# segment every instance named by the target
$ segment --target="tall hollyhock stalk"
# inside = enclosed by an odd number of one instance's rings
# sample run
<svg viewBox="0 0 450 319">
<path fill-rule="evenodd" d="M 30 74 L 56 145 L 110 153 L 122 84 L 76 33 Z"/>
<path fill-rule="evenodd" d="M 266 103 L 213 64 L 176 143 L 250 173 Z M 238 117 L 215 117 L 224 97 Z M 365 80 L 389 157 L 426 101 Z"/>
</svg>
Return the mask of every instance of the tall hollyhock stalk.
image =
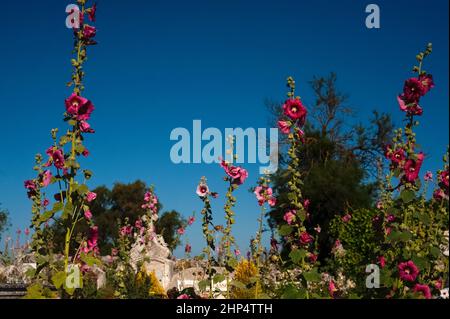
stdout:
<svg viewBox="0 0 450 319">
<path fill-rule="evenodd" d="M 87 157 L 89 153 L 83 143 L 85 134 L 95 133 L 88 122 L 94 109 L 92 102 L 82 96 L 84 75 L 83 66 L 87 58 L 87 48 L 96 43 L 94 39 L 96 32 L 95 27 L 88 25 L 86 20 L 95 21 L 95 6 L 88 8 L 85 0 L 79 0 L 80 12 L 80 23 L 79 28 L 74 30 L 74 56 L 71 61 L 73 68 L 72 80 L 68 83 L 68 87 L 73 87 L 72 93 L 65 101 L 64 121 L 70 126 L 67 132 L 58 139 L 58 129 L 54 129 L 50 132 L 54 143 L 45 151 L 49 159 L 45 161 L 43 156 L 39 154 L 35 157 L 36 165 L 34 169 L 37 173 L 36 179 L 25 181 L 25 186 L 28 192 L 28 196 L 32 201 L 32 227 L 34 231 L 31 247 L 35 253 L 37 265 L 36 275 L 47 266 L 54 271 L 56 269 L 49 257 L 43 226 L 56 217 L 57 213 L 62 212 L 59 221 L 64 225 L 66 232 L 64 246 L 64 268 L 51 277 L 57 289 L 63 285 L 67 292 L 72 293 L 73 289 L 65 285 L 66 273 L 69 269 L 69 263 L 74 262 L 76 257 L 84 257 L 89 253 L 96 254 L 97 228 L 92 223 L 91 219 L 92 215 L 89 209 L 89 203 L 96 199 L 96 194 L 90 192 L 86 184 L 92 175 L 91 171 L 81 169 L 77 159 L 81 156 Z M 87 220 L 91 227 L 89 237 L 81 242 L 78 250 L 83 254 L 75 254 L 73 262 L 69 256 L 74 239 L 74 231 L 77 224 L 83 219 Z M 48 210 L 51 200 L 47 196 L 52 190 L 52 186 L 59 190 L 54 196 L 54 202 L 52 208 Z"/>
<path fill-rule="evenodd" d="M 442 251 L 441 246 L 445 242 L 444 233 L 448 228 L 448 198 L 436 196 L 429 200 L 425 191 L 420 192 L 422 187 L 421 174 L 421 168 L 426 156 L 421 152 L 417 151 L 416 136 L 414 129 L 420 123 L 415 119 L 423 114 L 423 108 L 419 105 L 420 101 L 434 86 L 433 77 L 423 69 L 423 61 L 432 51 L 432 47 L 429 43 L 424 51 L 415 56 L 419 64 L 412 69 L 416 76 L 405 80 L 403 91 L 397 98 L 401 112 L 405 112 L 405 128 L 397 130 L 391 145 L 387 146 L 385 154 L 390 163 L 389 169 L 378 206 L 381 215 L 373 222 L 379 225 L 386 242 L 380 249 L 378 262 L 382 269 L 384 287 L 389 298 L 403 298 L 407 297 L 430 298 L 433 294 L 438 295 L 443 283 L 448 279 L 448 259 Z M 442 181 L 442 175 L 448 174 L 448 165 L 444 171 L 438 172 L 440 182 L 435 193 L 442 191 L 445 195 L 445 185 Z M 431 178 L 430 173 L 426 173 L 424 179 L 426 183 L 424 188 L 427 188 Z"/>
<path fill-rule="evenodd" d="M 298 155 L 298 149 L 304 141 L 304 133 L 302 129 L 306 121 L 307 111 L 299 96 L 295 96 L 295 82 L 292 77 L 288 77 L 287 82 L 287 86 L 289 90 L 287 94 L 288 98 L 283 105 L 283 113 L 278 122 L 279 129 L 282 133 L 287 135 L 287 139 L 290 146 L 288 152 L 289 160 L 287 168 L 287 172 L 289 177 L 288 184 L 289 190 L 288 194 L 289 204 L 283 207 L 285 224 L 280 227 L 279 234 L 284 237 L 286 246 L 290 251 L 289 255 L 291 262 L 294 267 L 299 267 L 303 275 L 306 290 L 304 295 L 308 298 L 307 283 L 311 280 L 316 281 L 318 276 L 317 271 L 314 267 L 315 262 L 317 258 L 315 238 L 308 233 L 306 226 L 308 219 L 308 212 L 309 200 L 304 200 L 301 189 L 303 185 L 300 170 L 300 159 Z"/>
</svg>

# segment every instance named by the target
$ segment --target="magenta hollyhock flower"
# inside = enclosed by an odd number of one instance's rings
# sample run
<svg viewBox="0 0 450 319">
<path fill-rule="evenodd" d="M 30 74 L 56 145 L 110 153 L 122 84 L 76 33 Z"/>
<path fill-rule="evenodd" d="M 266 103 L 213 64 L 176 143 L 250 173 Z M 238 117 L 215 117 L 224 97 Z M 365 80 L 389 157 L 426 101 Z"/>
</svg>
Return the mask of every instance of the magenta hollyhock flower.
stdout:
<svg viewBox="0 0 450 319">
<path fill-rule="evenodd" d="M 30 232 L 29 228 L 26 228 L 24 232 L 27 237 L 30 233 Z"/>
<path fill-rule="evenodd" d="M 445 187 L 449 188 L 449 174 L 448 170 L 444 170 L 446 171 L 442 171 L 439 176 L 441 181 L 445 186 Z"/>
<path fill-rule="evenodd" d="M 86 198 L 87 202 L 91 202 L 97 198 L 97 194 L 93 192 L 88 192 L 86 196 Z"/>
<path fill-rule="evenodd" d="M 313 237 L 305 231 L 300 234 L 300 239 L 299 237 L 300 244 L 305 245 L 306 245 L 312 242 L 313 241 Z"/>
<path fill-rule="evenodd" d="M 423 110 L 417 102 L 406 103 L 408 102 L 406 100 L 405 102 L 405 97 L 402 95 L 397 97 L 397 100 L 399 104 L 400 109 L 410 115 L 419 115 L 419 116 L 423 114 Z"/>
<path fill-rule="evenodd" d="M 67 113 L 71 115 L 77 115 L 80 107 L 85 104 L 89 102 L 88 101 L 87 99 L 81 96 L 79 96 L 75 93 L 72 93 L 70 97 L 65 100 L 65 104 Z"/>
<path fill-rule="evenodd" d="M 191 253 L 192 248 L 190 244 L 186 244 L 185 247 L 185 253 Z"/>
<path fill-rule="evenodd" d="M 411 78 L 407 80 L 406 80 L 404 85 L 403 94 L 404 99 L 409 103 L 416 102 L 420 99 L 421 96 L 425 95 L 426 91 L 426 88 L 425 88 L 420 80 L 416 78 Z"/>
<path fill-rule="evenodd" d="M 445 198 L 446 197 L 445 193 L 442 189 L 438 189 L 433 192 L 433 198 L 437 200 L 441 200 Z"/>
<path fill-rule="evenodd" d="M 270 199 L 269 197 L 268 203 L 271 207 L 275 206 L 277 201 L 275 197 L 271 197 Z"/>
<path fill-rule="evenodd" d="M 287 212 L 284 215 L 283 219 L 290 225 L 292 224 L 292 223 L 295 219 L 296 215 L 296 211 L 295 210 L 291 210 Z"/>
<path fill-rule="evenodd" d="M 90 153 L 88 149 L 86 148 L 85 148 L 82 153 L 82 154 L 84 157 L 88 157 Z"/>
<path fill-rule="evenodd" d="M 80 121 L 79 126 L 79 127 L 81 131 L 81 132 L 86 133 L 95 133 L 95 130 L 92 129 L 90 125 L 87 121 Z"/>
<path fill-rule="evenodd" d="M 84 213 L 84 217 L 88 220 L 91 220 L 92 218 L 92 214 L 90 210 L 86 210 Z"/>
<path fill-rule="evenodd" d="M 190 295 L 185 294 L 181 294 L 181 295 L 176 298 L 179 299 L 192 299 L 188 296 Z"/>
<path fill-rule="evenodd" d="M 235 256 L 237 257 L 241 255 L 241 253 L 239 249 L 235 249 L 234 252 Z"/>
<path fill-rule="evenodd" d="M 318 255 L 313 253 L 310 253 L 309 258 L 309 259 L 311 263 L 315 263 L 317 261 L 318 257 Z"/>
<path fill-rule="evenodd" d="M 282 120 L 278 121 L 278 126 L 280 130 L 283 134 L 289 134 L 290 132 L 290 126 L 289 122 L 285 121 L 280 121 Z"/>
<path fill-rule="evenodd" d="M 330 280 L 329 282 L 328 289 L 329 293 L 332 298 L 334 298 L 334 294 L 337 290 L 336 286 L 335 285 L 333 280 Z"/>
<path fill-rule="evenodd" d="M 183 227 L 179 227 L 181 228 L 178 228 L 177 232 L 179 235 L 183 235 L 185 233 L 185 229 Z"/>
<path fill-rule="evenodd" d="M 303 206 L 305 210 L 308 210 L 309 207 L 311 202 L 309 201 L 311 200 L 308 199 L 304 200 L 303 205 Z"/>
<path fill-rule="evenodd" d="M 97 3 L 94 3 L 92 7 L 88 9 L 87 8 L 88 17 L 90 21 L 95 22 L 96 18 Z"/>
<path fill-rule="evenodd" d="M 232 178 L 233 182 L 239 185 L 244 183 L 248 176 L 248 171 L 243 168 L 236 166 L 231 165 L 222 159 L 220 165 L 224 169 L 227 175 Z"/>
<path fill-rule="evenodd" d="M 49 200 L 48 199 L 44 199 L 43 204 L 44 207 L 47 207 L 49 204 Z"/>
<path fill-rule="evenodd" d="M 382 269 L 383 268 L 384 268 L 386 264 L 386 261 L 384 256 L 379 256 L 378 259 L 379 263 Z"/>
<path fill-rule="evenodd" d="M 433 173 L 431 171 L 427 171 L 425 175 L 424 176 L 424 180 L 427 181 L 431 181 L 433 178 Z"/>
<path fill-rule="evenodd" d="M 52 173 L 48 170 L 44 171 L 44 172 L 42 176 L 42 182 L 44 187 L 47 187 L 51 182 L 52 177 Z"/>
<path fill-rule="evenodd" d="M 303 125 L 305 121 L 307 113 L 307 111 L 300 100 L 298 99 L 289 99 L 284 103 L 283 108 L 284 114 L 290 118 L 292 120 L 296 121 L 298 120 L 301 125 Z"/>
<path fill-rule="evenodd" d="M 34 181 L 32 180 L 26 180 L 24 183 L 24 187 L 29 190 L 33 190 L 32 191 L 36 190 L 36 185 Z"/>
<path fill-rule="evenodd" d="M 346 223 L 350 221 L 352 217 L 350 214 L 347 214 L 343 216 L 342 219 L 343 222 Z"/>
<path fill-rule="evenodd" d="M 97 31 L 95 27 L 85 24 L 83 30 L 83 37 L 87 39 L 91 39 L 91 38 L 95 37 Z"/>
<path fill-rule="evenodd" d="M 414 263 L 412 260 L 405 262 L 399 264 L 398 267 L 400 278 L 405 281 L 407 281 L 414 282 L 417 277 L 419 273 L 419 269 L 418 268 Z"/>
<path fill-rule="evenodd" d="M 435 85 L 434 86 L 433 76 L 430 74 L 423 74 L 419 76 L 419 80 L 421 83 L 424 89 L 424 94 L 428 93 Z"/>
<path fill-rule="evenodd" d="M 195 221 L 195 217 L 194 216 L 190 216 L 188 220 L 188 224 L 189 226 L 193 224 Z"/>
<path fill-rule="evenodd" d="M 197 186 L 196 193 L 199 197 L 205 197 L 209 193 L 209 189 L 207 185 L 203 183 L 202 183 Z"/>
<path fill-rule="evenodd" d="M 93 226 L 90 228 L 89 237 L 87 243 L 88 249 L 89 251 L 93 251 L 97 246 L 98 240 L 98 228 L 97 226 Z"/>
<path fill-rule="evenodd" d="M 420 284 L 416 284 L 413 289 L 413 291 L 417 293 L 421 293 L 425 298 L 426 299 L 431 299 L 431 293 L 430 289 L 428 285 Z"/>
<path fill-rule="evenodd" d="M 409 159 L 405 164 L 404 169 L 405 173 L 405 177 L 408 182 L 413 182 L 418 178 L 420 170 L 421 167 L 424 159 L 424 155 L 425 154 L 421 153 L 417 155 L 417 159 L 415 160 Z"/>
<path fill-rule="evenodd" d="M 52 156 L 53 162 L 55 167 L 59 169 L 63 169 L 64 168 L 64 164 L 65 162 L 63 153 L 61 149 L 58 149 L 54 151 Z"/>
</svg>

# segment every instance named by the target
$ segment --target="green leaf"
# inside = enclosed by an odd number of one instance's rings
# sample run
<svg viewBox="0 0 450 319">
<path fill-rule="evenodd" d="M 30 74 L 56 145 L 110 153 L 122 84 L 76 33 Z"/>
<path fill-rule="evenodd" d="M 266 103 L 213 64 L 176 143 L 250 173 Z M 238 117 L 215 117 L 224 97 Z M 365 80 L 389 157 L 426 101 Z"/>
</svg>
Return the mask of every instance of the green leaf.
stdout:
<svg viewBox="0 0 450 319">
<path fill-rule="evenodd" d="M 433 257 L 438 258 L 436 257 L 440 256 L 441 252 L 440 249 L 434 246 L 433 245 L 430 249 L 430 252 Z"/>
<path fill-rule="evenodd" d="M 80 185 L 77 189 L 78 190 L 76 190 L 78 194 L 82 196 L 83 195 L 87 194 L 89 191 L 89 190 L 87 186 L 88 185 L 82 184 L 84 185 Z"/>
<path fill-rule="evenodd" d="M 66 219 L 73 214 L 74 208 L 72 203 L 71 202 L 67 202 L 65 206 L 62 214 L 61 217 L 64 221 Z"/>
<path fill-rule="evenodd" d="M 64 271 L 60 271 L 52 276 L 52 281 L 56 288 L 57 289 L 59 289 L 64 283 L 66 279 L 66 274 Z"/>
<path fill-rule="evenodd" d="M 222 274 L 216 274 L 213 278 L 213 283 L 216 284 L 224 281 L 226 277 Z"/>
<path fill-rule="evenodd" d="M 98 266 L 101 266 L 102 263 L 101 262 L 99 259 L 91 255 L 88 255 L 83 253 L 80 255 L 80 259 L 84 262 L 90 267 L 92 267 L 94 264 Z"/>
<path fill-rule="evenodd" d="M 229 283 L 230 285 L 242 290 L 247 288 L 245 284 L 241 282 L 236 280 L 233 280 Z"/>
<path fill-rule="evenodd" d="M 279 235 L 282 236 L 286 236 L 292 233 L 293 229 L 291 226 L 287 225 L 282 225 L 279 229 Z"/>
<path fill-rule="evenodd" d="M 431 220 L 428 214 L 426 213 L 420 213 L 418 217 L 420 221 L 426 225 L 430 225 L 431 221 Z"/>
<path fill-rule="evenodd" d="M 284 290 L 284 291 L 281 297 L 283 299 L 301 299 L 305 297 L 305 293 L 304 289 L 298 289 L 294 286 L 292 285 L 288 285 Z"/>
<path fill-rule="evenodd" d="M 400 196 L 404 203 L 408 203 L 412 201 L 415 197 L 415 192 L 411 190 L 405 189 L 401 192 Z"/>
<path fill-rule="evenodd" d="M 297 264 L 298 263 L 305 257 L 306 257 L 306 251 L 303 249 L 295 249 L 290 252 L 289 256 L 292 261 Z"/>
<path fill-rule="evenodd" d="M 207 287 L 211 286 L 210 285 L 210 281 L 206 279 L 207 280 L 203 280 L 198 283 L 198 286 L 201 291 L 205 291 Z"/>
<path fill-rule="evenodd" d="M 320 282 L 321 280 L 321 275 L 318 273 L 316 268 L 315 268 L 311 271 L 303 273 L 303 277 L 309 282 Z"/>
</svg>

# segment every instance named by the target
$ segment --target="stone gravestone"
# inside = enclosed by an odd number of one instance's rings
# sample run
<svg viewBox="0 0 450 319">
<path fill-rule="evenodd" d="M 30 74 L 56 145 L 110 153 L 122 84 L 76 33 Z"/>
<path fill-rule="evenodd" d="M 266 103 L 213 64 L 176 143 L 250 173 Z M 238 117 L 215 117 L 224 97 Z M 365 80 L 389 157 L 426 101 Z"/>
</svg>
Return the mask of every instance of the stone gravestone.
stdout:
<svg viewBox="0 0 450 319">
<path fill-rule="evenodd" d="M 164 289 L 167 290 L 169 286 L 173 273 L 174 262 L 171 258 L 171 252 L 161 235 L 156 235 L 154 227 L 154 222 L 158 219 L 157 215 L 153 215 L 148 224 L 149 225 L 143 234 L 137 235 L 135 243 L 132 246 L 130 253 L 131 264 L 135 271 L 139 271 L 138 267 L 142 265 L 147 273 L 155 272 L 155 274 Z M 143 221 L 147 222 L 148 216 L 143 216 Z"/>
</svg>

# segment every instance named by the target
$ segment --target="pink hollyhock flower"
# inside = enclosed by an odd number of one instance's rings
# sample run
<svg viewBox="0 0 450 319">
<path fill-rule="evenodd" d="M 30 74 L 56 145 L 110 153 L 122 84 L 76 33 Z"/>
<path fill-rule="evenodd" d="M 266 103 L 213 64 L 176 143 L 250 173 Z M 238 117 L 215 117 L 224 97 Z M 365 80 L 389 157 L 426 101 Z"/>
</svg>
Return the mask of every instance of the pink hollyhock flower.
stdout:
<svg viewBox="0 0 450 319">
<path fill-rule="evenodd" d="M 294 121 L 299 121 L 300 125 L 304 124 L 306 118 L 307 112 L 306 108 L 303 106 L 302 102 L 298 99 L 289 99 L 284 103 L 283 108 L 284 114 Z"/>
<path fill-rule="evenodd" d="M 61 149 L 56 149 L 52 146 L 46 150 L 46 154 L 50 157 L 49 161 L 43 166 L 50 166 L 53 161 L 54 166 L 59 169 L 64 169 L 64 164 L 65 162 L 63 152 Z"/>
<path fill-rule="evenodd" d="M 342 221 L 346 223 L 350 221 L 352 217 L 350 214 L 347 214 L 342 217 Z"/>
<path fill-rule="evenodd" d="M 311 263 L 315 263 L 317 261 L 318 257 L 319 256 L 313 253 L 312 252 L 309 256 L 309 259 Z"/>
<path fill-rule="evenodd" d="M 89 101 L 85 98 L 81 96 L 79 96 L 75 93 L 72 93 L 70 97 L 65 100 L 65 104 L 67 113 L 71 115 L 77 115 L 78 113 L 79 108 L 83 105 L 87 104 Z"/>
<path fill-rule="evenodd" d="M 222 168 L 224 168 L 225 171 L 228 176 L 232 178 L 233 182 L 239 185 L 243 184 L 247 178 L 248 176 L 248 171 L 243 168 L 236 166 L 231 165 L 223 160 L 222 159 L 220 164 Z"/>
<path fill-rule="evenodd" d="M 435 287 L 437 290 L 441 290 L 442 288 L 442 279 L 440 279 L 435 282 Z"/>
<path fill-rule="evenodd" d="M 192 248 L 191 245 L 187 244 L 186 243 L 185 249 L 185 253 L 191 253 Z"/>
<path fill-rule="evenodd" d="M 442 189 L 438 189 L 433 192 L 433 198 L 437 200 L 441 200 L 445 198 L 446 197 L 445 193 Z"/>
<path fill-rule="evenodd" d="M 36 190 L 36 186 L 34 181 L 32 180 L 26 180 L 24 183 L 24 187 L 29 190 L 34 190 L 32 191 Z"/>
<path fill-rule="evenodd" d="M 84 215 L 87 220 L 91 220 L 92 218 L 92 214 L 90 210 L 86 210 L 84 213 Z"/>
<path fill-rule="evenodd" d="M 88 17 L 90 21 L 95 22 L 96 18 L 97 3 L 94 3 L 92 7 L 88 9 L 87 8 Z"/>
<path fill-rule="evenodd" d="M 449 188 L 449 174 L 448 170 L 447 170 L 440 172 L 440 178 L 441 182 L 445 185 L 445 187 Z"/>
<path fill-rule="evenodd" d="M 427 181 L 431 181 L 433 178 L 433 173 L 431 171 L 427 171 L 424 177 L 424 180 Z"/>
<path fill-rule="evenodd" d="M 79 125 L 81 132 L 86 133 L 95 133 L 95 130 L 93 130 L 88 122 L 84 121 L 80 121 Z"/>
<path fill-rule="evenodd" d="M 183 227 L 179 227 L 181 228 L 178 228 L 177 232 L 179 235 L 183 235 L 185 233 L 185 229 Z"/>
<path fill-rule="evenodd" d="M 270 199 L 269 197 L 268 203 L 271 207 L 275 206 L 277 201 L 275 197 L 271 197 Z"/>
<path fill-rule="evenodd" d="M 417 102 L 408 103 L 405 101 L 405 97 L 402 95 L 397 97 L 397 100 L 399 104 L 400 109 L 405 112 L 412 115 L 419 115 L 419 116 L 423 114 L 423 110 L 417 103 Z"/>
<path fill-rule="evenodd" d="M 388 215 L 386 219 L 388 221 L 386 222 L 391 222 L 395 221 L 395 216 L 391 214 L 389 215 Z"/>
<path fill-rule="evenodd" d="M 380 256 L 379 255 L 378 260 L 380 264 L 381 268 L 384 268 L 386 264 L 386 261 L 384 256 Z"/>
<path fill-rule="evenodd" d="M 85 148 L 82 153 L 82 154 L 84 157 L 88 157 L 90 153 L 88 149 Z"/>
<path fill-rule="evenodd" d="M 29 228 L 26 228 L 24 232 L 26 236 L 29 236 L 30 232 Z"/>
<path fill-rule="evenodd" d="M 283 219 L 290 225 L 291 225 L 293 221 L 294 221 L 296 216 L 296 212 L 295 210 L 291 210 L 291 211 L 286 212 L 284 215 Z"/>
<path fill-rule="evenodd" d="M 190 295 L 185 294 L 181 294 L 181 295 L 176 298 L 179 299 L 192 299 L 188 296 Z"/>
<path fill-rule="evenodd" d="M 314 240 L 312 236 L 306 232 L 302 232 L 300 235 L 300 240 L 299 238 L 300 244 L 305 245 L 309 244 L 310 243 Z"/>
<path fill-rule="evenodd" d="M 431 299 L 431 293 L 430 289 L 428 285 L 418 284 L 417 283 L 414 287 L 413 291 L 417 293 L 422 293 L 426 300 L 427 299 Z"/>
<path fill-rule="evenodd" d="M 191 225 L 195 222 L 195 218 L 196 217 L 192 216 L 190 218 L 189 216 L 188 223 L 189 227 Z"/>
<path fill-rule="evenodd" d="M 49 200 L 48 199 L 44 199 L 43 204 L 44 208 L 45 207 L 49 205 Z"/>
<path fill-rule="evenodd" d="M 310 205 L 310 201 L 311 200 L 308 199 L 304 200 L 303 205 L 303 206 L 305 210 L 309 210 L 308 209 Z"/>
<path fill-rule="evenodd" d="M 209 189 L 207 185 L 205 184 L 199 184 L 197 187 L 196 194 L 200 197 L 205 197 L 209 193 Z"/>
<path fill-rule="evenodd" d="M 332 298 L 334 298 L 334 294 L 337 290 L 336 286 L 335 285 L 333 280 L 330 280 L 329 282 L 328 289 L 329 293 Z"/>
<path fill-rule="evenodd" d="M 84 38 L 89 39 L 95 37 L 97 31 L 95 27 L 87 25 L 84 25 L 83 32 L 83 34 Z"/>
<path fill-rule="evenodd" d="M 93 192 L 88 192 L 86 196 L 86 198 L 87 202 L 91 202 L 97 198 L 97 194 Z"/>
<path fill-rule="evenodd" d="M 394 151 L 391 157 L 392 162 L 393 162 L 397 164 L 401 164 L 405 159 L 405 154 L 404 150 L 400 148 Z"/>
<path fill-rule="evenodd" d="M 94 226 L 90 228 L 90 231 L 89 238 L 87 242 L 87 243 L 89 251 L 95 250 L 93 249 L 97 247 L 98 239 L 98 227 L 96 226 Z"/>
<path fill-rule="evenodd" d="M 129 225 L 127 226 L 125 226 L 121 227 L 120 231 L 119 231 L 121 236 L 124 236 L 131 235 L 132 231 L 132 227 Z"/>
<path fill-rule="evenodd" d="M 415 160 L 409 159 L 406 163 L 404 167 L 405 175 L 406 180 L 409 182 L 413 182 L 418 178 L 420 170 L 421 167 L 424 159 L 424 157 L 423 153 L 421 153 L 417 155 L 417 159 Z"/>
<path fill-rule="evenodd" d="M 42 176 L 42 182 L 44 187 L 47 187 L 51 182 L 52 177 L 52 173 L 48 170 L 44 171 L 44 172 Z"/>
<path fill-rule="evenodd" d="M 386 227 L 385 231 L 386 235 L 388 235 L 392 232 L 392 228 L 390 227 Z"/>
<path fill-rule="evenodd" d="M 283 134 L 289 134 L 290 132 L 290 126 L 289 122 L 285 121 L 278 121 L 278 126 L 280 130 Z"/>
<path fill-rule="evenodd" d="M 255 194 L 258 201 L 260 201 L 264 202 L 265 200 L 264 194 L 264 190 L 263 186 L 257 186 L 254 191 L 254 195 Z"/>
<path fill-rule="evenodd" d="M 398 267 L 400 278 L 405 281 L 407 281 L 414 282 L 417 277 L 419 273 L 419 269 L 418 268 L 414 263 L 413 261 L 409 261 L 398 264 Z"/>
<path fill-rule="evenodd" d="M 424 94 L 428 93 L 435 85 L 434 86 L 433 76 L 430 74 L 423 74 L 419 76 L 419 81 L 421 82 L 422 86 L 424 89 Z"/>
</svg>

